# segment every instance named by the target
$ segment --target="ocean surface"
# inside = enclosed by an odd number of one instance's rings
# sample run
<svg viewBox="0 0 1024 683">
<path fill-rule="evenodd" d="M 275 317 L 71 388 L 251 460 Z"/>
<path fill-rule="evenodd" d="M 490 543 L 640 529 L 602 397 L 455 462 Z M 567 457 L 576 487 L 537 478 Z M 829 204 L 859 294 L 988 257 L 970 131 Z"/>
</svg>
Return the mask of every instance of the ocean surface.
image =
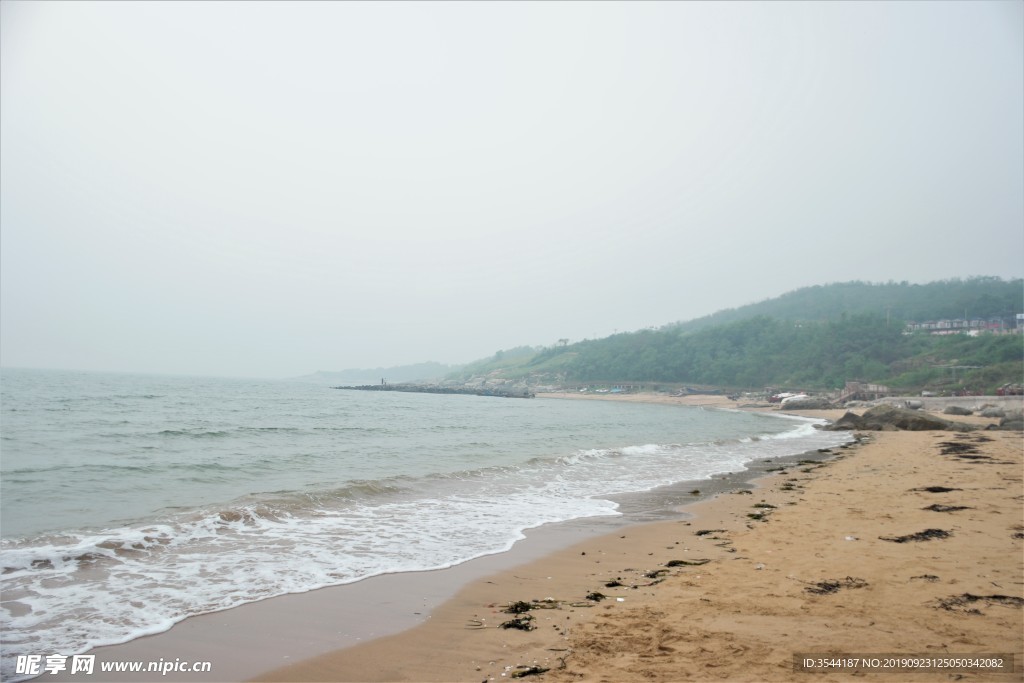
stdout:
<svg viewBox="0 0 1024 683">
<path fill-rule="evenodd" d="M 0 637 L 0 678 L 12 681 L 16 654 L 72 654 L 166 630 L 183 618 L 283 594 L 347 583 L 385 573 L 441 568 L 508 549 L 531 527 L 585 517 L 621 514 L 614 497 L 744 469 L 744 463 L 838 445 L 849 440 L 848 434 L 815 430 L 811 421 L 745 412 L 630 403 L 347 391 L 301 382 L 196 378 L 3 369 L 0 373 Z"/>
</svg>

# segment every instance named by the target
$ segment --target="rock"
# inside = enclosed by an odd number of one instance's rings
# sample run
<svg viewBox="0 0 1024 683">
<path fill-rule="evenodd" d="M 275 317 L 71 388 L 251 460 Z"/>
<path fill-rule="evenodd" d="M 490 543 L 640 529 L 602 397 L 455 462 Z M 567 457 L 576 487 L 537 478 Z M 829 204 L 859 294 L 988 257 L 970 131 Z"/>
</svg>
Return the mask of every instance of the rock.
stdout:
<svg viewBox="0 0 1024 683">
<path fill-rule="evenodd" d="M 970 409 L 958 406 L 947 406 L 943 412 L 945 414 L 961 416 L 973 415 L 973 411 Z"/>
<path fill-rule="evenodd" d="M 970 431 L 976 427 L 949 421 L 937 416 L 913 410 L 886 405 L 879 405 L 868 410 L 861 416 L 848 412 L 836 422 L 825 428 L 834 431 L 844 430 L 889 431 L 903 430 L 908 431 L 947 430 Z"/>
<path fill-rule="evenodd" d="M 887 405 L 881 405 L 872 408 L 865 412 L 861 418 L 862 424 L 861 429 L 877 430 L 892 429 L 915 431 L 948 429 L 951 423 L 941 418 L 928 414 Z"/>
<path fill-rule="evenodd" d="M 1019 411 L 1014 411 L 1009 413 L 1008 413 L 1002 418 L 1000 420 L 998 427 L 994 427 L 1000 430 L 1017 431 L 1024 431 L 1024 415 Z"/>
<path fill-rule="evenodd" d="M 982 410 L 980 414 L 981 417 L 992 418 L 1002 418 L 1006 416 L 1005 412 L 1002 408 L 996 407 L 989 407 Z"/>
<path fill-rule="evenodd" d="M 830 409 L 834 407 L 830 401 L 822 398 L 813 398 L 809 397 L 807 398 L 793 399 L 788 401 L 784 404 L 783 408 L 787 410 L 807 410 Z"/>
<path fill-rule="evenodd" d="M 861 419 L 859 416 L 851 412 L 847 411 L 842 417 L 832 424 L 825 427 L 825 429 L 835 431 L 841 431 L 857 429 Z"/>
</svg>

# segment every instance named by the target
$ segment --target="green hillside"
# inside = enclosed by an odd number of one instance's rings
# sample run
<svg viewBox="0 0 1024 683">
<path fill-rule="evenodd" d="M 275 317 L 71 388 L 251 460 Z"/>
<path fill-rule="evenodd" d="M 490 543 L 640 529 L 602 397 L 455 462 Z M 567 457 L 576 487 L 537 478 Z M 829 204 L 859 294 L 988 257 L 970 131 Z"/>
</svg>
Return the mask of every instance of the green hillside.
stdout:
<svg viewBox="0 0 1024 683">
<path fill-rule="evenodd" d="M 806 288 L 761 303 L 730 310 L 690 322 L 541 349 L 521 348 L 466 366 L 462 377 L 487 375 L 545 383 L 590 383 L 651 382 L 710 385 L 727 388 L 797 387 L 807 389 L 836 389 L 850 379 L 885 384 L 908 390 L 965 390 L 988 393 L 1005 383 L 1020 383 L 1024 374 L 1024 334 L 991 334 L 938 336 L 906 332 L 905 322 L 950 318 L 1001 319 L 1004 326 L 1015 326 L 1015 314 L 1024 311 L 1024 282 L 986 277 L 921 285 L 845 283 Z"/>
<path fill-rule="evenodd" d="M 684 331 L 693 331 L 759 316 L 791 320 L 821 321 L 838 319 L 845 315 L 872 314 L 907 321 L 921 321 L 960 318 L 988 319 L 995 317 L 1011 318 L 1021 311 L 1024 294 L 1024 280 L 1005 280 L 995 277 L 977 277 L 967 279 L 952 279 L 925 284 L 893 283 L 874 284 L 857 281 L 802 288 L 771 299 L 733 309 L 726 309 L 704 317 L 672 325 Z"/>
</svg>

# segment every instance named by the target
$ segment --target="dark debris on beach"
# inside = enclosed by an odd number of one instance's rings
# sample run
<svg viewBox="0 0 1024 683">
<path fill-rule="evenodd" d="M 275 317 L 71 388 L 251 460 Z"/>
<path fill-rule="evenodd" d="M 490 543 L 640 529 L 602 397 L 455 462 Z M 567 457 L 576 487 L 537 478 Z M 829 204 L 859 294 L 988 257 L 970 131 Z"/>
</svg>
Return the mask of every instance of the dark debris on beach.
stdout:
<svg viewBox="0 0 1024 683">
<path fill-rule="evenodd" d="M 511 678 L 522 678 L 533 675 L 539 675 L 547 672 L 551 669 L 538 666 L 531 666 L 527 667 L 522 667 L 511 673 Z"/>
<path fill-rule="evenodd" d="M 886 536 L 879 536 L 880 540 L 888 541 L 896 543 L 919 542 L 927 541 L 935 539 L 944 539 L 951 536 L 952 532 L 939 529 L 930 528 L 917 533 L 894 537 Z"/>
<path fill-rule="evenodd" d="M 700 566 L 709 563 L 711 559 L 696 559 L 694 560 L 671 560 L 664 565 L 670 568 L 681 566 Z"/>
<path fill-rule="evenodd" d="M 536 627 L 533 623 L 534 617 L 528 614 L 523 614 L 501 624 L 500 623 L 500 628 L 505 629 L 513 629 L 527 631 L 531 631 L 536 629 Z"/>
<path fill-rule="evenodd" d="M 970 509 L 974 508 L 967 506 L 948 505 L 936 504 L 938 503 L 922 508 L 924 510 L 928 510 L 938 512 L 951 512 Z"/>
<path fill-rule="evenodd" d="M 835 593 L 844 588 L 850 589 L 866 587 L 868 584 L 865 580 L 848 576 L 844 579 L 836 580 L 827 580 L 814 583 L 805 588 L 805 591 L 817 595 L 826 595 Z"/>
<path fill-rule="evenodd" d="M 990 595 L 976 595 L 969 593 L 965 593 L 937 600 L 936 607 L 950 611 L 954 611 L 972 614 L 984 614 L 976 607 L 967 607 L 971 605 L 981 604 L 985 606 L 1000 605 L 1010 607 L 1024 607 L 1024 598 L 996 594 Z"/>
</svg>

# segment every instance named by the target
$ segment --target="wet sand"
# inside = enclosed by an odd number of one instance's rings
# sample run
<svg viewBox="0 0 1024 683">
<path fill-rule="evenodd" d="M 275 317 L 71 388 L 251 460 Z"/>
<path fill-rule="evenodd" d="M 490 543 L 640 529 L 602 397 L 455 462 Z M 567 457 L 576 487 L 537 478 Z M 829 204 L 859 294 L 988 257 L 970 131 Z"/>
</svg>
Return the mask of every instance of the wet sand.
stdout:
<svg viewBox="0 0 1024 683">
<path fill-rule="evenodd" d="M 321 655 L 258 676 L 260 681 L 475 681 L 507 679 L 536 667 L 550 670 L 528 678 L 541 681 L 735 680 L 739 681 L 848 680 L 854 672 L 805 672 L 794 669 L 794 656 L 803 653 L 864 657 L 900 653 L 920 658 L 972 654 L 1013 655 L 1015 671 L 928 670 L 891 672 L 885 680 L 1020 680 L 1024 658 L 1024 493 L 1021 434 L 1016 432 L 871 432 L 864 444 L 835 451 L 835 459 L 821 464 L 792 465 L 759 480 L 752 493 L 728 492 L 686 508 L 686 518 L 624 528 L 576 542 L 521 565 L 475 578 L 431 612 L 429 620 L 404 632 Z M 502 610 L 519 601 L 530 603 L 531 631 L 499 626 L 517 617 Z M 736 406 L 720 397 L 632 397 L 626 399 Z M 838 415 L 816 411 L 807 414 L 832 418 Z M 954 490 L 930 492 L 936 486 Z"/>
</svg>

